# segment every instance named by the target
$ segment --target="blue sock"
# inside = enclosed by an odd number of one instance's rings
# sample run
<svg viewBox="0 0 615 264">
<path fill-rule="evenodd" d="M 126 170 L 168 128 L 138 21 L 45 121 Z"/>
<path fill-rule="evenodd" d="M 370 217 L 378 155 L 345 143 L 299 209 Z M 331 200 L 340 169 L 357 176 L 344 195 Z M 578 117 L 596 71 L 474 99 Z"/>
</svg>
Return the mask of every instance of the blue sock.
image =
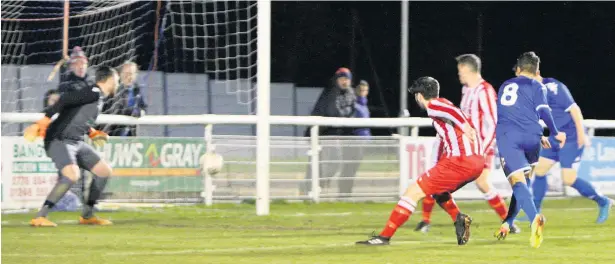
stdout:
<svg viewBox="0 0 615 264">
<path fill-rule="evenodd" d="M 528 217 L 531 223 L 534 219 L 537 213 L 536 208 L 533 201 L 532 196 L 528 187 L 525 183 L 519 182 L 513 185 L 513 192 L 516 198 L 520 208 L 523 210 Z"/>
<path fill-rule="evenodd" d="M 603 196 L 598 194 L 593 186 L 587 181 L 581 178 L 577 177 L 576 181 L 570 186 L 576 189 L 582 196 L 586 197 L 595 201 L 600 205 L 598 206 L 603 206 L 607 204 L 609 202 L 607 198 Z"/>
<path fill-rule="evenodd" d="M 541 176 L 535 175 L 533 183 L 532 188 L 534 199 L 534 203 L 536 207 L 537 211 L 540 211 L 542 202 L 546 194 L 548 187 L 546 176 Z"/>
</svg>

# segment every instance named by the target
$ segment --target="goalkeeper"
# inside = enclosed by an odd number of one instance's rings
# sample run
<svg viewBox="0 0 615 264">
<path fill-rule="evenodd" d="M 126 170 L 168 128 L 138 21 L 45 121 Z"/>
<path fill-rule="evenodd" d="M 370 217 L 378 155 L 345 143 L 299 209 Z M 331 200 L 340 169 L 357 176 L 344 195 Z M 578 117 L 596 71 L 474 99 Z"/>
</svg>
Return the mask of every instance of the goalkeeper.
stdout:
<svg viewBox="0 0 615 264">
<path fill-rule="evenodd" d="M 99 113 L 102 106 L 103 96 L 113 95 L 117 90 L 119 79 L 117 71 L 109 67 L 101 67 L 96 71 L 95 84 L 87 88 L 63 92 L 57 103 L 45 109 L 45 117 L 25 129 L 24 136 L 28 141 L 33 141 L 38 137 L 44 137 L 45 149 L 47 154 L 55 164 L 61 175 L 58 181 L 51 191 L 35 218 L 29 223 L 33 226 L 53 227 L 57 225 L 46 218 L 48 213 L 80 177 L 80 168 L 88 170 L 94 174 L 90 189 L 90 195 L 85 203 L 79 224 L 110 225 L 111 221 L 93 216 L 94 206 L 102 194 L 112 170 L 108 163 L 102 160 L 95 150 L 84 142 L 83 134 L 88 134 L 94 143 L 99 146 L 105 144 L 108 138 L 106 134 L 91 128 Z M 59 116 L 52 122 L 51 117 L 57 114 Z"/>
</svg>

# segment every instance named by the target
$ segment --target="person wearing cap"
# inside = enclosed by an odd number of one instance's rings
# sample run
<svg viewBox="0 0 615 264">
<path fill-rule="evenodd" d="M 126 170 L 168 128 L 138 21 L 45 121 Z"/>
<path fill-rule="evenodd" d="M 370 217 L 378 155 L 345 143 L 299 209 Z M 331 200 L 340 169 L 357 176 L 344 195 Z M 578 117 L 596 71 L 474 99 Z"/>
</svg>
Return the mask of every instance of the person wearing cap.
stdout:
<svg viewBox="0 0 615 264">
<path fill-rule="evenodd" d="M 354 140 L 352 145 L 342 144 L 342 157 L 345 162 L 341 164 L 340 178 L 343 178 L 339 181 L 338 188 L 340 197 L 344 197 L 353 192 L 352 191 L 354 186 L 354 178 L 362 162 L 360 162 L 363 158 L 364 150 L 363 152 L 364 142 L 371 137 L 371 132 L 369 127 L 356 127 L 351 129 L 354 136 L 360 137 L 360 139 Z M 361 80 L 356 88 L 356 101 L 354 107 L 354 118 L 370 118 L 370 111 L 367 104 L 367 96 L 369 92 L 369 85 L 366 80 Z"/>
<path fill-rule="evenodd" d="M 75 46 L 72 51 L 68 60 L 68 68 L 63 68 L 62 72 L 60 79 L 60 84 L 57 90 L 60 94 L 68 91 L 79 90 L 89 87 L 93 85 L 93 81 L 89 79 L 87 74 L 88 64 L 88 59 L 85 54 L 81 47 Z"/>
<path fill-rule="evenodd" d="M 354 116 L 356 97 L 352 88 L 351 87 L 352 74 L 348 68 L 342 67 L 336 71 L 330 88 L 323 91 L 317 101 L 311 113 L 312 116 L 337 117 L 343 117 L 348 118 Z M 328 127 L 320 126 L 319 136 L 330 136 L 353 135 L 352 130 L 341 127 Z M 305 133 L 308 137 L 311 129 L 308 128 Z"/>
<path fill-rule="evenodd" d="M 311 114 L 313 116 L 352 118 L 355 114 L 355 107 L 356 97 L 354 91 L 351 86 L 352 74 L 348 68 L 342 67 L 335 72 L 330 87 L 322 92 L 315 105 Z M 353 151 L 353 148 L 344 147 L 340 146 L 339 138 L 334 138 L 329 140 L 323 141 L 323 145 L 319 160 L 323 161 L 320 170 L 320 179 L 330 179 L 339 171 L 343 165 L 333 161 L 344 160 L 344 157 L 349 156 L 348 151 Z M 347 127 L 333 127 L 319 126 L 319 136 L 353 136 L 353 128 Z M 306 194 L 311 190 L 311 168 L 309 165 L 305 177 L 306 181 L 301 187 L 302 192 Z M 311 135 L 309 127 L 304 134 L 308 137 Z M 329 181 L 322 181 L 326 187 L 329 185 Z"/>
</svg>

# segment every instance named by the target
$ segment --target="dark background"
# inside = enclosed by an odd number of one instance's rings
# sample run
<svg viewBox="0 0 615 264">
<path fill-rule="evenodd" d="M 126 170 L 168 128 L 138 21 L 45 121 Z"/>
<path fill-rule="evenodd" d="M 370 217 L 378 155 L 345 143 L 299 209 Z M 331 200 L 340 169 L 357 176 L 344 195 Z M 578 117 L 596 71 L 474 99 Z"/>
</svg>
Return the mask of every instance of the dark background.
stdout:
<svg viewBox="0 0 615 264">
<path fill-rule="evenodd" d="M 511 69 L 518 55 L 526 51 L 536 51 L 542 60 L 541 71 L 544 77 L 554 77 L 567 84 L 587 118 L 604 119 L 615 119 L 615 114 L 611 106 L 615 97 L 615 2 L 410 2 L 410 24 L 409 81 L 425 75 L 433 76 L 440 81 L 442 88 L 441 95 L 456 103 L 460 102 L 461 92 L 457 77 L 454 57 L 463 53 L 476 53 L 483 59 L 483 77 L 497 89 L 503 81 L 513 76 Z M 354 84 L 363 78 L 371 84 L 370 105 L 387 109 L 371 113 L 376 117 L 398 115 L 399 103 L 400 26 L 401 2 L 348 2 L 272 2 L 272 49 L 271 70 L 273 82 L 291 82 L 301 86 L 326 87 L 335 70 L 342 66 L 351 68 L 355 77 Z M 36 46 L 32 45 L 24 50 L 24 54 L 38 53 L 45 56 L 27 56 L 25 64 L 53 63 L 59 59 L 57 54 L 44 52 L 61 50 L 61 43 L 56 41 L 61 31 L 45 31 L 45 27 L 61 29 L 61 21 L 19 23 L 20 30 L 34 30 L 23 36 L 25 41 L 37 41 L 48 37 L 51 42 Z M 154 30 L 157 18 L 154 12 L 144 13 L 156 9 L 158 2 L 137 2 L 132 10 L 139 19 L 141 37 L 137 46 L 136 60 L 144 71 L 152 67 L 154 44 Z M 190 62 L 183 62 L 184 67 L 178 67 L 169 61 L 182 60 L 181 56 L 169 55 L 173 48 L 170 43 L 164 43 L 158 56 L 157 70 L 199 72 Z M 35 14 L 21 18 L 55 17 L 62 12 L 62 2 L 29 1 L 24 4 Z M 87 8 L 88 2 L 71 2 L 71 13 Z M 410 98 L 410 107 L 412 116 L 424 116 Z M 2 63 L 13 63 L 4 57 L 4 44 Z M 81 33 L 70 31 L 71 37 Z M 165 1 L 160 12 L 164 15 Z M 16 54 L 22 51 L 9 51 Z"/>
<path fill-rule="evenodd" d="M 461 92 L 457 77 L 455 56 L 464 53 L 476 53 L 483 59 L 483 77 L 497 89 L 502 82 L 513 76 L 511 69 L 518 55 L 526 51 L 535 51 L 542 58 L 541 71 L 544 76 L 554 77 L 567 84 L 576 100 L 582 108 L 586 118 L 613 119 L 615 114 L 609 106 L 615 96 L 615 3 L 551 2 L 410 2 L 409 81 L 428 74 L 438 79 L 442 87 L 441 95 L 456 103 L 460 101 Z M 340 66 L 351 67 L 355 77 L 370 81 L 372 89 L 369 99 L 372 105 L 387 104 L 391 116 L 396 116 L 399 108 L 400 20 L 402 5 L 398 2 L 375 3 L 371 2 L 340 3 L 330 2 L 308 3 L 282 2 L 273 4 L 273 44 L 272 77 L 274 81 L 294 82 L 300 85 L 324 85 L 328 77 Z M 423 115 L 410 98 L 412 116 Z M 379 99 L 378 92 L 383 94 L 384 102 Z"/>
</svg>

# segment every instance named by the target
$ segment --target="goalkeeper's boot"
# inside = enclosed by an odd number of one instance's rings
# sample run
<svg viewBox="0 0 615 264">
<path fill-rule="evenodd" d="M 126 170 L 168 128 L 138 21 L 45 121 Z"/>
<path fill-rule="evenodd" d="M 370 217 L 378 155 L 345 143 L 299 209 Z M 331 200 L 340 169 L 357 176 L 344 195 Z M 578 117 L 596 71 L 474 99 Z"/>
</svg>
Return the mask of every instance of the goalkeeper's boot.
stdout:
<svg viewBox="0 0 615 264">
<path fill-rule="evenodd" d="M 430 227 L 430 223 L 429 223 L 425 221 L 420 221 L 422 222 L 419 222 L 414 230 L 415 231 L 419 231 L 423 233 L 427 233 L 429 231 Z"/>
<path fill-rule="evenodd" d="M 530 245 L 535 248 L 539 248 L 543 241 L 543 235 L 544 227 L 546 220 L 546 218 L 541 214 L 537 214 L 532 223 L 531 228 Z"/>
<path fill-rule="evenodd" d="M 469 241 L 470 235 L 470 227 L 472 222 L 472 218 L 470 216 L 460 213 L 457 216 L 456 220 L 454 223 L 456 234 L 458 245 L 464 245 Z"/>
<path fill-rule="evenodd" d="M 112 222 L 106 219 L 101 218 L 96 216 L 92 216 L 94 217 L 88 218 L 80 217 L 79 222 L 79 224 L 84 225 L 112 225 Z"/>
<path fill-rule="evenodd" d="M 34 227 L 56 227 L 57 225 L 49 220 L 45 217 L 38 217 L 36 218 L 35 218 L 30 221 L 30 225 Z"/>
<path fill-rule="evenodd" d="M 358 241 L 354 244 L 358 245 L 377 246 L 382 246 L 389 245 L 390 243 L 390 237 L 384 237 L 379 235 L 375 235 L 375 233 L 372 233 L 372 235 L 370 239 L 363 241 Z"/>
<path fill-rule="evenodd" d="M 611 209 L 615 202 L 611 199 L 607 198 L 607 203 L 603 206 L 599 206 L 599 215 L 596 221 L 596 223 L 604 223 L 609 217 L 609 216 Z"/>
<path fill-rule="evenodd" d="M 508 223 L 507 222 L 503 222 L 505 223 L 502 223 L 498 231 L 495 232 L 494 236 L 499 240 L 504 240 L 511 231 L 511 229 Z"/>
</svg>

